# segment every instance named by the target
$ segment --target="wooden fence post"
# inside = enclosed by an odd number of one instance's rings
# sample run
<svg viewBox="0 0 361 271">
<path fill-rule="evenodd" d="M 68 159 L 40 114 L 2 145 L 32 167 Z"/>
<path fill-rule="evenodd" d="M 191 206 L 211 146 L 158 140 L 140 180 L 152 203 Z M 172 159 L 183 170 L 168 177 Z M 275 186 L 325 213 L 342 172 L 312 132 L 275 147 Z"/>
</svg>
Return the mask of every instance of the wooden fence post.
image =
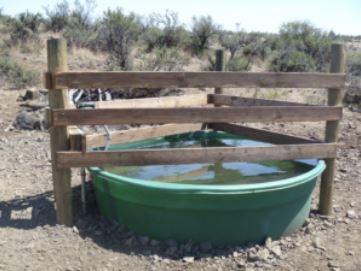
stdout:
<svg viewBox="0 0 361 271">
<path fill-rule="evenodd" d="M 56 211 L 57 222 L 68 226 L 72 226 L 73 219 L 72 208 L 71 173 L 71 169 L 57 169 L 56 152 L 62 150 L 68 150 L 69 146 L 68 139 L 69 135 L 67 126 L 62 127 L 50 127 L 50 136 L 52 168 L 53 188 L 54 188 Z M 52 39 L 47 40 L 47 50 L 48 72 L 52 74 L 59 72 L 63 72 L 68 70 L 67 59 L 67 50 L 66 41 L 63 39 Z M 52 86 L 48 91 L 49 103 L 49 107 L 53 109 L 69 108 L 68 89 L 54 90 Z"/>
<path fill-rule="evenodd" d="M 215 71 L 224 71 L 224 51 L 223 49 L 219 49 L 217 50 L 216 51 L 216 56 Z M 215 88 L 215 94 L 222 94 L 223 92 L 222 88 Z"/>
<path fill-rule="evenodd" d="M 334 158 L 325 159 L 327 167 L 322 175 L 321 180 L 320 194 L 319 205 L 319 210 L 320 214 L 325 215 L 331 215 L 332 211 L 332 201 L 333 183 L 335 175 L 336 169 L 336 159 Z M 345 70 L 345 52 L 343 44 L 332 44 L 331 51 L 331 58 L 330 73 L 343 73 Z M 326 121 L 325 142 L 335 142 L 338 140 L 338 136 L 339 128 L 340 124 L 338 120 L 336 121 Z M 343 93 L 343 89 L 328 89 L 328 106 L 338 106 L 342 104 Z"/>
</svg>

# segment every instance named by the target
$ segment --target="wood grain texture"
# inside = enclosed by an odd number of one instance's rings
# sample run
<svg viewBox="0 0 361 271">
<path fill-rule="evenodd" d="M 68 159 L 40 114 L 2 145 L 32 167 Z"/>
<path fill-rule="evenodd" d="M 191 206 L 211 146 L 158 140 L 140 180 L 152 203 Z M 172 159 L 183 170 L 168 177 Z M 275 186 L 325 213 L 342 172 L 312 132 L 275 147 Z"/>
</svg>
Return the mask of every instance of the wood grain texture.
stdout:
<svg viewBox="0 0 361 271">
<path fill-rule="evenodd" d="M 333 185 L 336 168 L 336 162 L 335 158 L 331 158 L 325 160 L 327 166 L 321 177 L 320 193 L 319 204 L 319 212 L 324 215 L 332 215 L 332 203 Z M 345 71 L 346 64 L 346 58 L 345 49 L 343 44 L 333 44 L 331 48 L 331 58 L 330 73 L 339 73 Z M 340 126 L 339 120 L 332 121 L 326 121 L 325 140 L 327 142 L 337 142 Z M 342 105 L 343 93 L 343 88 L 333 88 L 328 90 L 328 105 L 333 106 L 338 106 Z"/>
<path fill-rule="evenodd" d="M 340 88 L 344 87 L 345 81 L 345 74 L 311 73 L 251 72 L 63 72 L 56 74 L 55 84 L 57 88 L 63 87 L 74 88 L 115 88 L 119 87 L 148 88 L 174 88 L 178 87 L 185 88 L 202 88 L 206 87 L 231 88 L 244 88 L 248 87 L 267 88 Z"/>
<path fill-rule="evenodd" d="M 251 98 L 241 97 L 229 95 L 224 95 L 210 94 L 209 93 L 208 98 L 209 103 L 213 103 L 216 106 L 307 106 L 307 104 L 298 103 L 285 101 L 280 101 L 261 99 Z"/>
<path fill-rule="evenodd" d="M 309 143 L 313 144 L 316 143 L 320 143 L 320 142 L 300 137 L 292 136 L 260 129 L 253 128 L 235 124 L 223 123 L 213 123 L 208 126 L 210 129 L 219 130 L 231 133 L 249 138 L 253 140 L 263 141 L 274 144 L 302 144 Z"/>
<path fill-rule="evenodd" d="M 150 108 L 128 109 L 85 109 L 53 110 L 51 115 L 52 117 L 52 124 L 56 126 L 73 125 L 104 125 L 131 124 L 150 124 L 183 123 L 242 122 L 279 122 L 337 120 L 341 118 L 342 114 L 342 107 L 312 106 L 313 107 L 303 106 L 285 106 L 281 107 L 275 106 L 255 106 L 253 107 L 227 107 L 205 108 L 198 108 L 194 107 L 188 108 Z"/>
<path fill-rule="evenodd" d="M 70 169 L 59 169 L 57 166 L 56 152 L 70 149 L 69 148 L 68 135 L 68 130 L 66 126 L 60 127 L 51 126 L 49 130 L 50 134 L 52 173 L 53 186 L 55 198 L 57 222 L 71 227 L 73 222 L 72 201 L 71 174 Z M 66 41 L 62 39 L 50 39 L 47 43 L 48 74 L 53 74 L 57 72 L 63 72 L 67 70 L 67 56 Z M 64 108 L 69 108 L 68 89 L 61 88 L 53 91 L 49 91 L 48 97 L 49 101 L 49 105 L 51 109 Z M 50 83 L 48 81 L 49 87 L 55 87 Z"/>
<path fill-rule="evenodd" d="M 175 96 L 163 97 L 151 98 L 129 99 L 120 99 L 108 101 L 101 101 L 95 102 L 95 107 L 100 109 L 111 108 L 140 108 L 144 107 L 149 108 L 166 108 L 187 107 L 207 105 L 208 98 L 206 94 L 189 94 L 191 95 Z"/>
<path fill-rule="evenodd" d="M 111 144 L 118 144 L 136 141 L 150 138 L 154 138 L 164 136 L 175 134 L 188 132 L 197 131 L 201 129 L 201 124 L 166 124 L 164 125 L 138 128 L 129 130 L 124 130 L 111 132 L 111 138 L 112 136 Z M 107 142 L 106 134 L 102 133 L 97 134 L 93 134 L 85 135 L 86 147 L 88 149 L 98 147 L 105 146 Z"/>
<path fill-rule="evenodd" d="M 70 150 L 77 151 L 83 150 L 83 138 L 85 135 L 85 133 L 76 126 L 70 126 L 68 127 L 69 135 L 69 144 Z"/>
<path fill-rule="evenodd" d="M 312 159 L 332 157 L 336 156 L 336 144 L 332 143 L 320 143 L 318 144 L 308 144 L 288 145 L 253 147 L 218 147 L 196 148 L 149 149 L 128 150 L 120 151 L 104 151 L 88 152 L 84 153 L 80 152 L 57 152 L 58 168 L 81 167 L 97 166 L 108 165 L 157 165 L 179 164 L 192 163 L 216 163 L 242 161 L 247 162 L 277 160 Z"/>
</svg>

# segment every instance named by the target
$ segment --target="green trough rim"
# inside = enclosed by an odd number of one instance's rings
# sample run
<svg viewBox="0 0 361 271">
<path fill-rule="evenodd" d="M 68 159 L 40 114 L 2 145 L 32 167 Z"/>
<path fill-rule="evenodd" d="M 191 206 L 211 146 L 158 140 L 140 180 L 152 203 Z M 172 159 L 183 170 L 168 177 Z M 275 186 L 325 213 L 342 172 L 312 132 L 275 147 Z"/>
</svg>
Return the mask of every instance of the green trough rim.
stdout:
<svg viewBox="0 0 361 271">
<path fill-rule="evenodd" d="M 288 188 L 303 184 L 317 177 L 326 167 L 324 160 L 318 160 L 318 161 L 314 168 L 306 172 L 296 176 L 284 179 L 263 183 L 247 184 L 225 185 L 214 185 L 192 184 L 170 183 L 166 183 L 154 180 L 148 180 L 125 177 L 125 176 L 114 174 L 96 167 L 91 168 L 89 169 L 92 174 L 100 176 L 111 182 L 121 182 L 146 188 L 153 189 L 167 190 L 171 191 L 196 192 L 204 194 L 206 193 L 211 194 L 223 193 L 236 194 L 241 194 L 258 193 Z"/>
</svg>

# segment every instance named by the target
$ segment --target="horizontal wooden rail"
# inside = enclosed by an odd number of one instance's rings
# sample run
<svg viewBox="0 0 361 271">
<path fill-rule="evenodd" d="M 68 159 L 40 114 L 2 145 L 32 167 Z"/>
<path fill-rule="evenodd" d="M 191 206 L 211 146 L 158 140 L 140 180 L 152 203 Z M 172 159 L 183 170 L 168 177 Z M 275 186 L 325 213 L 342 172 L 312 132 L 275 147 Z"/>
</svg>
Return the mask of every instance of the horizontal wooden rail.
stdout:
<svg viewBox="0 0 361 271">
<path fill-rule="evenodd" d="M 136 129 L 124 130 L 111 132 L 111 144 L 118 144 L 136 141 L 150 138 L 154 138 L 164 136 L 175 134 L 197 131 L 201 129 L 202 125 L 200 124 L 166 124 L 164 125 L 138 128 Z M 102 133 L 94 134 L 85 135 L 85 146 L 82 146 L 84 150 L 93 148 L 98 147 L 105 146 L 107 142 L 106 134 Z"/>
<path fill-rule="evenodd" d="M 189 94 L 191 95 L 175 96 L 163 97 L 151 98 L 129 99 L 120 99 L 108 101 L 101 101 L 95 102 L 95 107 L 104 109 L 105 108 L 140 108 L 144 107 L 151 108 L 166 108 L 187 107 L 207 105 L 208 98 L 206 94 Z"/>
<path fill-rule="evenodd" d="M 260 129 L 253 128 L 240 125 L 225 123 L 212 123 L 207 125 L 210 129 L 219 130 L 231 133 L 249 138 L 255 140 L 266 142 L 274 144 L 301 144 L 310 143 L 312 144 L 317 143 L 321 143 L 321 142 L 308 139 L 300 137 L 292 136 Z"/>
<path fill-rule="evenodd" d="M 274 160 L 314 159 L 335 157 L 337 144 L 333 143 L 321 143 L 317 144 L 282 145 L 276 146 L 244 147 L 217 147 L 195 148 L 181 148 L 159 149 L 146 149 L 115 151 L 77 152 L 57 152 L 57 166 L 60 168 L 79 167 L 100 166 L 113 164 L 114 165 L 156 165 L 175 164 L 198 163 L 213 163 L 242 161 L 247 162 Z"/>
<path fill-rule="evenodd" d="M 242 97 L 227 95 L 209 94 L 208 97 L 208 102 L 213 104 L 217 106 L 306 106 L 307 104 L 298 103 L 285 101 L 279 101 L 262 99 L 250 98 Z"/>
<path fill-rule="evenodd" d="M 122 87 L 145 88 L 171 88 L 175 87 L 188 88 L 218 87 L 221 88 L 251 87 L 264 88 L 343 88 L 345 83 L 345 74 L 311 73 L 304 73 L 258 72 L 62 72 L 55 75 L 55 80 L 48 80 L 54 85 L 46 86 L 50 89 L 65 88 L 113 88 Z"/>
<path fill-rule="evenodd" d="M 313 107 L 303 106 L 286 106 L 282 107 L 272 106 L 256 106 L 252 107 L 227 107 L 205 108 L 190 107 L 186 108 L 150 108 L 128 109 L 74 109 L 64 110 L 58 109 L 51 111 L 51 122 L 53 126 L 76 125 L 106 125 L 129 124 L 151 124 L 174 123 L 201 123 L 205 122 L 209 123 L 220 122 L 277 122 L 310 121 L 337 120 L 341 118 L 342 114 L 342 107 L 312 106 Z"/>
</svg>

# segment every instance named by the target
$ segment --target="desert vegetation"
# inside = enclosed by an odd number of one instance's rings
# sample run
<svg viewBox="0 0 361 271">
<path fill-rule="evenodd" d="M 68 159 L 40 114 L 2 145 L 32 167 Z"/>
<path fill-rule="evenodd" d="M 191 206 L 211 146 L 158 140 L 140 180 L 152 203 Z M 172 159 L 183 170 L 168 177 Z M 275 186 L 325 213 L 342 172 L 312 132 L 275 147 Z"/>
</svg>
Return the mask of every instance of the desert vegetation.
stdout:
<svg viewBox="0 0 361 271">
<path fill-rule="evenodd" d="M 212 16 L 194 16 L 190 25 L 186 25 L 179 20 L 177 13 L 170 11 L 152 14 L 146 17 L 133 13 L 128 13 L 120 8 L 109 9 L 100 16 L 95 16 L 96 2 L 92 0 L 81 1 L 77 0 L 72 5 L 66 0 L 44 7 L 44 13 L 23 12 L 13 17 L 0 13 L 0 34 L 2 38 L 0 42 L 0 76 L 2 84 L 17 88 L 35 86 L 41 84 L 41 72 L 44 66 L 45 39 L 51 36 L 61 36 L 67 39 L 69 50 L 81 52 L 93 60 L 87 63 L 74 63 L 74 66 L 83 69 L 94 69 L 99 66 L 104 70 L 152 70 L 156 71 L 199 70 L 212 70 L 214 66 L 214 50 L 223 48 L 225 52 L 225 69 L 229 71 L 238 71 L 257 70 L 290 72 L 327 71 L 329 63 L 330 44 L 335 41 L 349 42 L 358 37 L 348 37 L 325 31 L 307 22 L 300 21 L 286 22 L 279 27 L 279 32 L 274 34 L 254 32 L 248 32 L 238 27 L 236 31 L 225 30 Z M 361 75 L 361 55 L 358 48 L 350 48 L 348 71 L 353 75 Z"/>
</svg>

